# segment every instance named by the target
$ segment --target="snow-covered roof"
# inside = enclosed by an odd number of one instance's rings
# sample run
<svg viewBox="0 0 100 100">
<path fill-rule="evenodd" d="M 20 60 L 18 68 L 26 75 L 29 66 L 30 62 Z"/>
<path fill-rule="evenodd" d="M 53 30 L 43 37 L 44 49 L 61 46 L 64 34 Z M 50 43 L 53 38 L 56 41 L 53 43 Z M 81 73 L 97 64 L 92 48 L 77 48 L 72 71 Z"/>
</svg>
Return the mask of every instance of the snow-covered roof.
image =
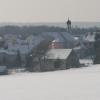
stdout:
<svg viewBox="0 0 100 100">
<path fill-rule="evenodd" d="M 81 46 L 78 46 L 73 49 L 75 50 L 80 50 L 81 48 Z"/>
<path fill-rule="evenodd" d="M 18 52 L 6 50 L 2 49 L 0 49 L 0 53 L 4 53 L 10 55 L 16 55 L 17 53 Z"/>
<path fill-rule="evenodd" d="M 79 37 L 74 37 L 75 40 L 79 40 Z"/>
<path fill-rule="evenodd" d="M 59 40 L 53 40 L 52 43 L 59 42 Z"/>
<path fill-rule="evenodd" d="M 95 42 L 95 35 L 97 34 L 88 33 L 83 37 L 83 41 L 86 42 Z"/>
<path fill-rule="evenodd" d="M 67 59 L 70 54 L 72 50 L 73 49 L 52 49 L 47 52 L 45 57 L 48 59 Z"/>
<path fill-rule="evenodd" d="M 51 36 L 56 40 L 60 42 L 64 42 L 64 40 L 60 35 L 58 32 L 47 32 L 49 33 L 45 33 L 48 34 L 50 36 Z"/>
<path fill-rule="evenodd" d="M 6 53 L 6 49 L 5 51 L 2 47 L 0 50 L 0 53 Z"/>
<path fill-rule="evenodd" d="M 60 42 L 65 42 L 65 38 L 66 40 L 66 41 L 70 42 L 74 41 L 74 37 L 68 33 L 66 32 L 46 32 L 48 33 L 43 33 L 43 35 L 47 35 L 52 37 L 56 40 Z"/>
<path fill-rule="evenodd" d="M 16 42 L 15 43 L 9 42 L 7 43 L 8 47 L 8 51 L 12 51 L 10 52 L 14 51 L 15 52 L 19 50 L 21 54 L 27 54 L 28 53 L 42 41 L 43 41 L 43 38 L 40 36 L 32 36 L 34 35 L 30 36 L 27 38 L 25 39 L 27 40 L 21 40 L 23 39 L 16 38 Z"/>
<path fill-rule="evenodd" d="M 4 72 L 7 68 L 7 66 L 0 66 L 0 72 Z"/>
<path fill-rule="evenodd" d="M 74 38 L 70 33 L 66 32 L 62 32 L 59 34 L 61 34 L 65 37 L 67 41 L 71 42 L 75 42 L 75 39 Z"/>
<path fill-rule="evenodd" d="M 17 52 L 19 50 L 21 54 L 26 54 L 32 49 L 27 45 L 22 45 L 17 44 L 9 46 L 8 51 L 13 51 Z"/>
</svg>

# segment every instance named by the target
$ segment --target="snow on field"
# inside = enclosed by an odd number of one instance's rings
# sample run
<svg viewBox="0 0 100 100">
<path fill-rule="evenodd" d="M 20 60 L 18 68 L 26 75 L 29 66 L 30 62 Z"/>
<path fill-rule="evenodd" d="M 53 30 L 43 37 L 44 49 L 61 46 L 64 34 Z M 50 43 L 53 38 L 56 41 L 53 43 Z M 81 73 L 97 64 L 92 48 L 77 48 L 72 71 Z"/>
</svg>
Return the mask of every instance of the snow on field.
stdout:
<svg viewBox="0 0 100 100">
<path fill-rule="evenodd" d="M 11 75 L 5 76 L 0 76 L 0 100 L 100 100 L 100 65 L 96 65 L 94 66 L 81 68 L 79 69 L 72 69 L 64 71 L 59 71 L 40 73 L 23 73 Z"/>
<path fill-rule="evenodd" d="M 80 59 L 80 63 L 82 64 L 89 65 L 93 65 L 93 60 L 91 59 Z"/>
</svg>

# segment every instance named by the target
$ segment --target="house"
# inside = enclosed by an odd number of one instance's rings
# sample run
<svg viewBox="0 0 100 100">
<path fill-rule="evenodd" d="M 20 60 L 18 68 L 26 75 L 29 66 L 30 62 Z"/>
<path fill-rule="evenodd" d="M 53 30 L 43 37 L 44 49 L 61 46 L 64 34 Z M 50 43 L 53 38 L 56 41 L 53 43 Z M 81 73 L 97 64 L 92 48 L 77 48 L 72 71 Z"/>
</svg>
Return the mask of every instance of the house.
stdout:
<svg viewBox="0 0 100 100">
<path fill-rule="evenodd" d="M 75 53 L 72 49 L 52 49 L 50 50 L 42 57 L 40 69 L 43 71 L 56 70 L 62 69 L 61 70 L 70 68 L 79 67 L 80 63 L 79 64 L 79 59 Z"/>
<path fill-rule="evenodd" d="M 31 35 L 29 36 L 25 39 L 18 38 L 14 38 L 14 40 L 13 42 L 11 38 L 11 41 L 9 36 L 9 38 L 6 42 L 7 44 L 7 48 L 0 48 L 0 65 L 1 65 L 6 64 L 4 63 L 5 61 L 7 66 L 10 67 L 17 67 L 16 60 L 17 62 L 16 58 L 17 59 L 18 52 L 20 53 L 21 63 L 22 66 L 24 67 L 26 63 L 27 57 L 27 55 L 32 54 L 33 54 L 33 52 L 36 48 L 36 46 L 37 48 L 39 44 L 39 47 L 41 43 L 44 42 L 45 39 L 45 44 L 50 38 L 51 37 L 45 38 L 44 38 L 38 35 L 39 36 L 35 36 Z M 41 46 L 40 48 L 42 49 Z"/>
<path fill-rule="evenodd" d="M 8 70 L 6 66 L 0 66 L 0 75 L 4 75 L 8 74 Z"/>
<path fill-rule="evenodd" d="M 95 39 L 97 32 L 89 32 L 85 34 L 82 39 L 81 45 L 82 51 L 85 51 L 83 53 L 84 57 L 90 57 L 88 56 L 92 57 L 94 54 L 94 47 Z"/>
<path fill-rule="evenodd" d="M 4 49 L 0 49 L 0 65 L 4 65 L 2 66 L 6 65 L 4 66 L 11 66 L 9 67 L 14 66 L 15 66 L 15 62 L 17 53 L 12 51 L 9 51 Z"/>
<path fill-rule="evenodd" d="M 7 47 L 6 50 L 3 50 L 7 53 L 5 53 L 7 60 L 14 61 L 16 57 L 17 51 L 19 51 L 21 56 L 22 63 L 25 64 L 26 62 L 26 55 L 32 51 L 38 44 L 39 46 L 39 42 L 40 44 L 42 40 L 43 42 L 43 38 L 42 38 L 39 36 L 30 35 L 24 39 L 21 38 L 17 36 L 10 34 L 9 35 L 5 35 L 5 37 L 6 41 L 5 39 Z M 4 54 L 1 50 L 1 55 L 3 55 Z M 10 60 L 11 58 L 13 60 Z M 1 58 L 3 58 L 2 56 Z M 10 56 L 10 59 L 9 58 Z"/>
<path fill-rule="evenodd" d="M 83 36 L 83 43 L 86 48 L 93 48 L 94 46 L 95 39 L 96 33 L 97 32 L 92 33 L 90 32 L 84 35 L 86 36 Z"/>
</svg>

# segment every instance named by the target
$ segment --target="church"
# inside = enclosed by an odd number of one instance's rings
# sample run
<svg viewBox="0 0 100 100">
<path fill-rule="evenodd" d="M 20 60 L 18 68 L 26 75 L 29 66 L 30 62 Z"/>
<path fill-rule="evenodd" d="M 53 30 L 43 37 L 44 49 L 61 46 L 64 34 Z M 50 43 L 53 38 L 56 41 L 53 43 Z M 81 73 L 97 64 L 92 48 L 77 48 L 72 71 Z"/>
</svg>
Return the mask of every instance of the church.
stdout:
<svg viewBox="0 0 100 100">
<path fill-rule="evenodd" d="M 71 33 L 71 21 L 68 19 L 67 23 L 66 21 L 67 27 L 66 32 L 49 32 L 45 34 L 52 36 L 54 39 L 49 47 L 52 49 L 60 49 L 58 48 L 63 49 L 69 49 L 70 48 L 71 49 L 75 47 L 76 47 L 76 46 L 78 42 L 78 39 L 77 41 Z"/>
</svg>

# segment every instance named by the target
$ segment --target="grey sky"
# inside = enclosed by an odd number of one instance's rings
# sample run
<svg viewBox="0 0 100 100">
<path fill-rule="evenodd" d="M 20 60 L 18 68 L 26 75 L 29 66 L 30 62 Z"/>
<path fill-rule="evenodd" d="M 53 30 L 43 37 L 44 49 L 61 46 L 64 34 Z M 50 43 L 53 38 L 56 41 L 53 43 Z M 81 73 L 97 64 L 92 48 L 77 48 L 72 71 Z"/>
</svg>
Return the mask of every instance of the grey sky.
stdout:
<svg viewBox="0 0 100 100">
<path fill-rule="evenodd" d="M 67 17 L 69 17 L 74 21 L 100 21 L 100 15 L 99 11 L 100 7 L 100 0 L 0 0 L 0 22 L 60 22 L 65 21 Z"/>
</svg>

